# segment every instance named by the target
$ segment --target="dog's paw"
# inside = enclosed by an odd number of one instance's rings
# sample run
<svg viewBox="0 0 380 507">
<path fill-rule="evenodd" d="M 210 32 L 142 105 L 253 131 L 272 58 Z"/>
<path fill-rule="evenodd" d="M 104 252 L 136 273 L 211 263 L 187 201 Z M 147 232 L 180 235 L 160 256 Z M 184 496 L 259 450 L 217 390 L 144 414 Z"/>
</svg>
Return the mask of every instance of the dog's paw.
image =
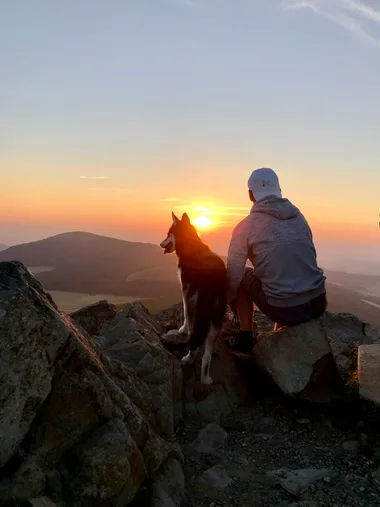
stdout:
<svg viewBox="0 0 380 507">
<path fill-rule="evenodd" d="M 187 325 L 183 325 L 178 329 L 178 333 L 182 334 L 186 334 L 186 336 L 189 332 L 188 326 Z"/>
<path fill-rule="evenodd" d="M 209 376 L 205 376 L 201 378 L 201 383 L 207 385 L 211 385 L 213 383 L 213 379 Z"/>
<path fill-rule="evenodd" d="M 196 356 L 190 352 L 188 354 L 181 359 L 182 364 L 188 364 L 190 365 L 194 363 L 195 359 Z"/>
<path fill-rule="evenodd" d="M 171 336 L 177 336 L 179 334 L 179 330 L 175 329 L 173 329 L 169 330 L 167 333 L 166 332 L 164 336 L 170 337 Z"/>
</svg>

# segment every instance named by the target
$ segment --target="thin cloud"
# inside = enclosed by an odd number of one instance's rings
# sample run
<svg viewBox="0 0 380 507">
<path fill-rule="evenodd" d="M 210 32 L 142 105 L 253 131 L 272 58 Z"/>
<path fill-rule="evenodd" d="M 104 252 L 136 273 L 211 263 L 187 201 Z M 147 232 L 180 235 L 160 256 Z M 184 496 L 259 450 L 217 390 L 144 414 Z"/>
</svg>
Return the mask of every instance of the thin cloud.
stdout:
<svg viewBox="0 0 380 507">
<path fill-rule="evenodd" d="M 83 175 L 79 177 L 81 178 L 80 179 L 98 180 L 107 180 L 110 178 L 106 176 L 87 176 Z"/>
<path fill-rule="evenodd" d="M 164 198 L 160 199 L 160 202 L 179 202 L 184 200 L 182 198 L 174 197 L 167 197 L 169 198 Z"/>
<path fill-rule="evenodd" d="M 287 9 L 302 9 L 307 8 L 318 14 L 327 18 L 358 36 L 379 47 L 380 47 L 380 7 L 376 8 L 372 5 L 370 0 L 283 0 L 282 4 Z"/>
<path fill-rule="evenodd" d="M 109 192 L 125 194 L 130 194 L 136 192 L 136 189 L 128 188 L 111 188 L 97 187 L 93 187 L 89 189 L 92 191 L 106 193 L 104 192 Z"/>
</svg>

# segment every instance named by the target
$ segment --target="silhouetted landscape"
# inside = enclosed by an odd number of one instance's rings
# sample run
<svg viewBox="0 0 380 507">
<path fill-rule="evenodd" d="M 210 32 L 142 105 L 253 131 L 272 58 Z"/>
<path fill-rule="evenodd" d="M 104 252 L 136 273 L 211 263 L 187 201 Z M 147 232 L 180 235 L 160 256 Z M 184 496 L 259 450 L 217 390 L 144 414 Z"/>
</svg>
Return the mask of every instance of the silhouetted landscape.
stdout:
<svg viewBox="0 0 380 507">
<path fill-rule="evenodd" d="M 0 251 L 2 251 L 8 248 L 8 246 L 2 243 L 0 243 Z"/>
<path fill-rule="evenodd" d="M 164 255 L 162 249 L 155 244 L 130 242 L 83 232 L 72 232 L 12 247 L 0 253 L 0 261 L 18 260 L 24 263 L 52 294 L 60 307 L 66 311 L 71 311 L 101 299 L 107 299 L 119 306 L 133 300 L 142 299 L 152 312 L 157 312 L 171 304 L 181 300 L 181 295 L 176 266 L 176 255 Z M 326 271 L 329 306 L 331 312 L 354 312 L 360 319 L 370 324 L 380 330 L 380 277 L 332 271 Z"/>
</svg>

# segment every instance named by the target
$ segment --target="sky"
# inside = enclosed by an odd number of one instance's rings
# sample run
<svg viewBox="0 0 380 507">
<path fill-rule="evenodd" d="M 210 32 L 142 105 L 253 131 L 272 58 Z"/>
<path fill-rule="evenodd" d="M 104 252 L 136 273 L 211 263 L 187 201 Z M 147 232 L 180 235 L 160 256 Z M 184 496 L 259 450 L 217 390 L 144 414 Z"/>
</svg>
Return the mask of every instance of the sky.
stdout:
<svg viewBox="0 0 380 507">
<path fill-rule="evenodd" d="M 205 214 L 215 223 L 204 235 L 218 251 L 227 249 L 232 227 L 248 213 L 247 180 L 253 168 L 270 166 L 278 172 L 283 192 L 306 216 L 323 254 L 356 258 L 380 259 L 380 141 L 380 3 L 373 0 L 0 0 L 0 242 L 11 244 L 33 240 L 69 230 L 85 230 L 132 240 L 159 242 L 169 228 L 172 210 L 179 214 L 187 210 L 192 219 Z"/>
</svg>

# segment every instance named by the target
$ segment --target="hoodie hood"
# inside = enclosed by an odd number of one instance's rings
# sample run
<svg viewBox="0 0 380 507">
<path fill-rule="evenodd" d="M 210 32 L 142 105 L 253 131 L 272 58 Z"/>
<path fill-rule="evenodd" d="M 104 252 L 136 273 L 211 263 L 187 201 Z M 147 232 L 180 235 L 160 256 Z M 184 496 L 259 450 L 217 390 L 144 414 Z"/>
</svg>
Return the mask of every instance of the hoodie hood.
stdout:
<svg viewBox="0 0 380 507">
<path fill-rule="evenodd" d="M 279 220 L 286 220 L 294 218 L 298 216 L 301 212 L 287 199 L 281 198 L 274 196 L 269 196 L 254 204 L 251 210 L 251 213 L 263 213 L 274 217 Z"/>
</svg>

